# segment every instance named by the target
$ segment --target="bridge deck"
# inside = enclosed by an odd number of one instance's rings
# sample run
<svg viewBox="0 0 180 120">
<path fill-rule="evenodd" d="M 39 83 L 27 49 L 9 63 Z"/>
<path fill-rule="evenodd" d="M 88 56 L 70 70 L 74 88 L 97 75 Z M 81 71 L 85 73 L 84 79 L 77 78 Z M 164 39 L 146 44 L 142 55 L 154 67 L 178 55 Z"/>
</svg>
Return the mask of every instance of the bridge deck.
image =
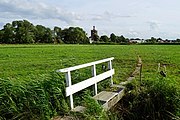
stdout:
<svg viewBox="0 0 180 120">
<path fill-rule="evenodd" d="M 108 101 L 117 95 L 119 93 L 106 91 L 101 91 L 100 93 L 93 97 L 95 99 L 99 101 L 102 101 L 107 102 Z"/>
</svg>

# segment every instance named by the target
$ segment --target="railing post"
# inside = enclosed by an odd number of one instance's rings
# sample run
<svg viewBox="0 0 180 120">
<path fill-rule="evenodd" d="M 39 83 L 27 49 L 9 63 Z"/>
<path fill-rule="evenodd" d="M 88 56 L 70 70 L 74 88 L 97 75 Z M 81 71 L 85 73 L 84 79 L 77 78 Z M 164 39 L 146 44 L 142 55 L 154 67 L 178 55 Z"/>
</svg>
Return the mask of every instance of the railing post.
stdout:
<svg viewBox="0 0 180 120">
<path fill-rule="evenodd" d="M 92 76 L 95 77 L 96 75 L 96 67 L 95 63 L 92 67 Z M 95 83 L 94 88 L 94 92 L 96 96 L 97 94 L 97 83 Z"/>
<path fill-rule="evenodd" d="M 112 61 L 111 59 L 108 63 L 108 69 L 111 70 L 112 68 Z M 111 74 L 111 85 L 113 85 L 113 76 Z"/>
<path fill-rule="evenodd" d="M 66 81 L 66 86 L 71 86 L 72 85 L 71 80 L 71 74 L 69 70 L 68 73 L 67 71 L 65 75 Z M 74 108 L 73 101 L 73 95 L 71 93 L 70 98 L 70 106 L 72 110 Z"/>
</svg>

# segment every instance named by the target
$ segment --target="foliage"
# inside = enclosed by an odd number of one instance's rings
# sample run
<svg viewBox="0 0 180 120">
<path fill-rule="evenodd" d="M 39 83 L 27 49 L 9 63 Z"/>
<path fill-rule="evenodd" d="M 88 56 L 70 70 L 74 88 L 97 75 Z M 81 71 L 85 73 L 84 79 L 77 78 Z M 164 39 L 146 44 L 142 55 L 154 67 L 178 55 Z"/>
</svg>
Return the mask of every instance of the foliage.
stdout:
<svg viewBox="0 0 180 120">
<path fill-rule="evenodd" d="M 94 99 L 89 95 L 91 93 L 86 92 L 86 94 L 84 96 L 84 102 L 86 109 L 84 113 L 85 117 L 85 119 L 90 120 L 103 120 L 108 118 L 108 116 L 107 116 L 105 111 L 103 109 L 101 105 Z"/>
<path fill-rule="evenodd" d="M 122 35 L 121 36 L 117 36 L 117 38 L 116 42 L 119 43 L 128 43 L 130 41 L 127 39 Z"/>
<path fill-rule="evenodd" d="M 157 43 L 158 41 L 159 40 L 153 37 L 150 38 L 152 39 L 148 39 L 147 42 L 150 43 Z"/>
<path fill-rule="evenodd" d="M 119 110 L 119 116 L 122 117 L 127 120 L 131 120 L 132 119 L 137 120 L 141 119 L 150 120 L 161 119 L 165 120 L 174 119 L 178 119 L 178 116 L 180 116 L 179 112 L 180 104 L 180 92 L 179 85 L 176 80 L 161 77 L 157 79 L 152 81 L 144 81 L 141 85 L 140 83 L 136 81 L 132 83 L 129 83 L 127 86 L 129 92 L 128 93 L 122 100 L 118 105 L 118 106 L 115 108 Z M 121 107 L 121 109 L 118 108 Z"/>
<path fill-rule="evenodd" d="M 176 42 L 180 43 L 180 39 L 176 39 Z"/>
<path fill-rule="evenodd" d="M 89 44 L 89 39 L 87 36 L 87 34 L 82 28 L 78 27 L 73 27 L 65 28 L 64 30 L 57 26 L 55 26 L 52 30 L 49 28 L 42 25 L 36 25 L 36 26 L 26 20 L 14 20 L 16 21 L 12 21 L 12 23 L 6 23 L 0 31 L 0 44 L 22 44 L 41 43 L 57 43 L 76 44 Z M 109 38 L 105 35 L 100 36 L 97 34 L 97 30 L 91 30 L 93 33 L 91 37 L 90 37 L 93 41 L 94 44 L 102 44 L 107 43 L 112 44 L 116 43 L 120 44 L 128 44 L 128 43 L 132 44 L 134 42 L 130 42 L 128 38 L 125 38 L 122 34 L 121 36 L 117 36 L 113 33 L 110 34 L 110 38 Z M 175 40 L 171 40 L 173 41 L 166 39 L 167 40 L 163 40 L 160 38 L 156 38 L 152 37 L 149 39 L 145 40 L 146 45 L 147 44 L 155 44 L 162 43 L 169 44 L 176 43 L 180 43 L 179 37 Z M 134 40 L 139 39 L 139 40 L 141 39 L 137 38 Z"/>
<path fill-rule="evenodd" d="M 40 25 L 34 26 L 33 24 L 26 20 L 21 21 L 21 20 L 17 21 L 13 21 L 11 25 L 11 23 L 7 23 L 2 30 L 0 30 L 2 34 L 1 34 L 2 36 L 0 40 L 0 43 L 13 44 L 23 44 L 39 42 L 42 43 L 52 43 L 52 37 L 51 30 L 48 28 L 43 27 L 45 26 Z"/>
<path fill-rule="evenodd" d="M 130 41 L 122 35 L 120 36 L 116 36 L 113 32 L 110 36 L 110 41 L 116 43 L 128 43 Z"/>
<path fill-rule="evenodd" d="M 35 28 L 34 35 L 35 33 L 35 42 L 38 43 L 52 43 L 53 42 L 52 37 L 52 33 L 50 29 L 45 27 L 41 25 L 37 25 Z"/>
<path fill-rule="evenodd" d="M 77 44 L 78 43 L 80 44 L 89 43 L 88 39 L 85 32 L 82 28 L 76 27 L 64 28 L 66 29 L 62 30 L 58 27 L 56 25 L 52 31 L 50 28 L 49 28 L 42 25 L 38 25 L 34 26 L 33 24 L 26 20 L 21 20 L 17 21 L 13 21 L 12 23 L 8 23 L 5 25 L 4 26 L 2 30 L 0 30 L 0 43 L 11 44 L 20 44 L 39 43 L 62 43 L 62 41 L 65 43 Z"/>
<path fill-rule="evenodd" d="M 26 120 L 43 119 L 41 120 L 49 119 L 54 115 L 58 113 L 59 114 L 66 114 L 69 109 L 66 102 L 64 95 L 64 82 L 58 78 L 60 77 L 53 73 L 51 76 L 42 76 L 42 79 L 38 80 L 24 81 L 18 82 L 20 81 L 14 81 L 10 80 L 0 79 L 0 118 L 3 119 L 28 119 Z"/>
<path fill-rule="evenodd" d="M 55 26 L 54 29 L 53 33 L 54 31 L 53 37 L 54 35 L 54 42 L 57 43 L 61 43 L 61 39 L 62 31 L 60 27 Z"/>
<path fill-rule="evenodd" d="M 110 41 L 109 40 L 108 36 L 104 35 L 100 37 L 100 41 L 106 42 Z"/>
<path fill-rule="evenodd" d="M 82 30 L 84 29 L 77 27 L 69 27 L 67 30 L 67 28 L 63 30 L 62 31 L 62 36 L 61 37 L 63 38 L 61 38 L 64 43 L 71 44 L 73 44 L 82 43 L 80 44 L 85 43 L 89 43 L 88 40 L 87 36 L 86 35 L 85 31 Z"/>
<path fill-rule="evenodd" d="M 116 42 L 116 38 L 117 39 L 115 34 L 113 32 L 110 36 L 111 43 L 112 42 Z"/>
</svg>

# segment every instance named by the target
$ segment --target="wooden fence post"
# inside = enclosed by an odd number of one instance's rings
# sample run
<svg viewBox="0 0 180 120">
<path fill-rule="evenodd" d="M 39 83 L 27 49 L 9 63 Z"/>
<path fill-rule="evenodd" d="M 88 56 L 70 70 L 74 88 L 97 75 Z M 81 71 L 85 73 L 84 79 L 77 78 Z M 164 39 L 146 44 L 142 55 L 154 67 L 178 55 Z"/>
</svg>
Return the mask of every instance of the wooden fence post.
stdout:
<svg viewBox="0 0 180 120">
<path fill-rule="evenodd" d="M 68 73 L 67 71 L 65 75 L 66 81 L 66 86 L 68 86 L 68 87 L 72 85 L 71 80 L 71 74 L 69 70 Z M 70 98 L 70 106 L 72 110 L 74 108 L 73 101 L 73 95 L 71 93 Z"/>
<path fill-rule="evenodd" d="M 112 68 L 112 63 L 111 59 L 108 63 L 108 69 L 111 70 Z M 111 74 L 111 85 L 113 85 L 113 76 Z"/>
<path fill-rule="evenodd" d="M 95 77 L 96 75 L 96 65 L 95 63 L 92 67 L 92 76 Z M 94 88 L 94 94 L 97 95 L 97 83 L 95 83 Z"/>
<path fill-rule="evenodd" d="M 142 85 L 142 63 L 140 66 L 140 81 Z"/>
</svg>

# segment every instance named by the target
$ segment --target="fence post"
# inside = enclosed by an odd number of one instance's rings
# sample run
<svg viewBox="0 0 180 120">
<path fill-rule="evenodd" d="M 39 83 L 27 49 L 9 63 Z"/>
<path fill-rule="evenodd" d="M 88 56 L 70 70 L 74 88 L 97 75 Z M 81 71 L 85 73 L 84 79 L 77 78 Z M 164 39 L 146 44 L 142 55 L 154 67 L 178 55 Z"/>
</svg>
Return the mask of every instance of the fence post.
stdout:
<svg viewBox="0 0 180 120">
<path fill-rule="evenodd" d="M 112 61 L 111 59 L 108 63 L 108 69 L 111 70 L 112 68 Z M 111 85 L 113 85 L 113 76 L 111 74 Z"/>
<path fill-rule="evenodd" d="M 92 76 L 95 77 L 96 75 L 96 67 L 95 63 L 92 67 Z M 94 88 L 94 92 L 96 96 L 97 94 L 97 83 L 95 83 Z"/>
<path fill-rule="evenodd" d="M 140 81 L 142 85 L 142 63 L 140 66 Z"/>
<path fill-rule="evenodd" d="M 69 70 L 68 73 L 67 71 L 65 75 L 66 81 L 66 86 L 71 86 L 72 85 L 71 80 L 71 74 Z M 74 108 L 73 101 L 73 95 L 71 93 L 70 98 L 70 106 L 72 110 Z"/>
</svg>

